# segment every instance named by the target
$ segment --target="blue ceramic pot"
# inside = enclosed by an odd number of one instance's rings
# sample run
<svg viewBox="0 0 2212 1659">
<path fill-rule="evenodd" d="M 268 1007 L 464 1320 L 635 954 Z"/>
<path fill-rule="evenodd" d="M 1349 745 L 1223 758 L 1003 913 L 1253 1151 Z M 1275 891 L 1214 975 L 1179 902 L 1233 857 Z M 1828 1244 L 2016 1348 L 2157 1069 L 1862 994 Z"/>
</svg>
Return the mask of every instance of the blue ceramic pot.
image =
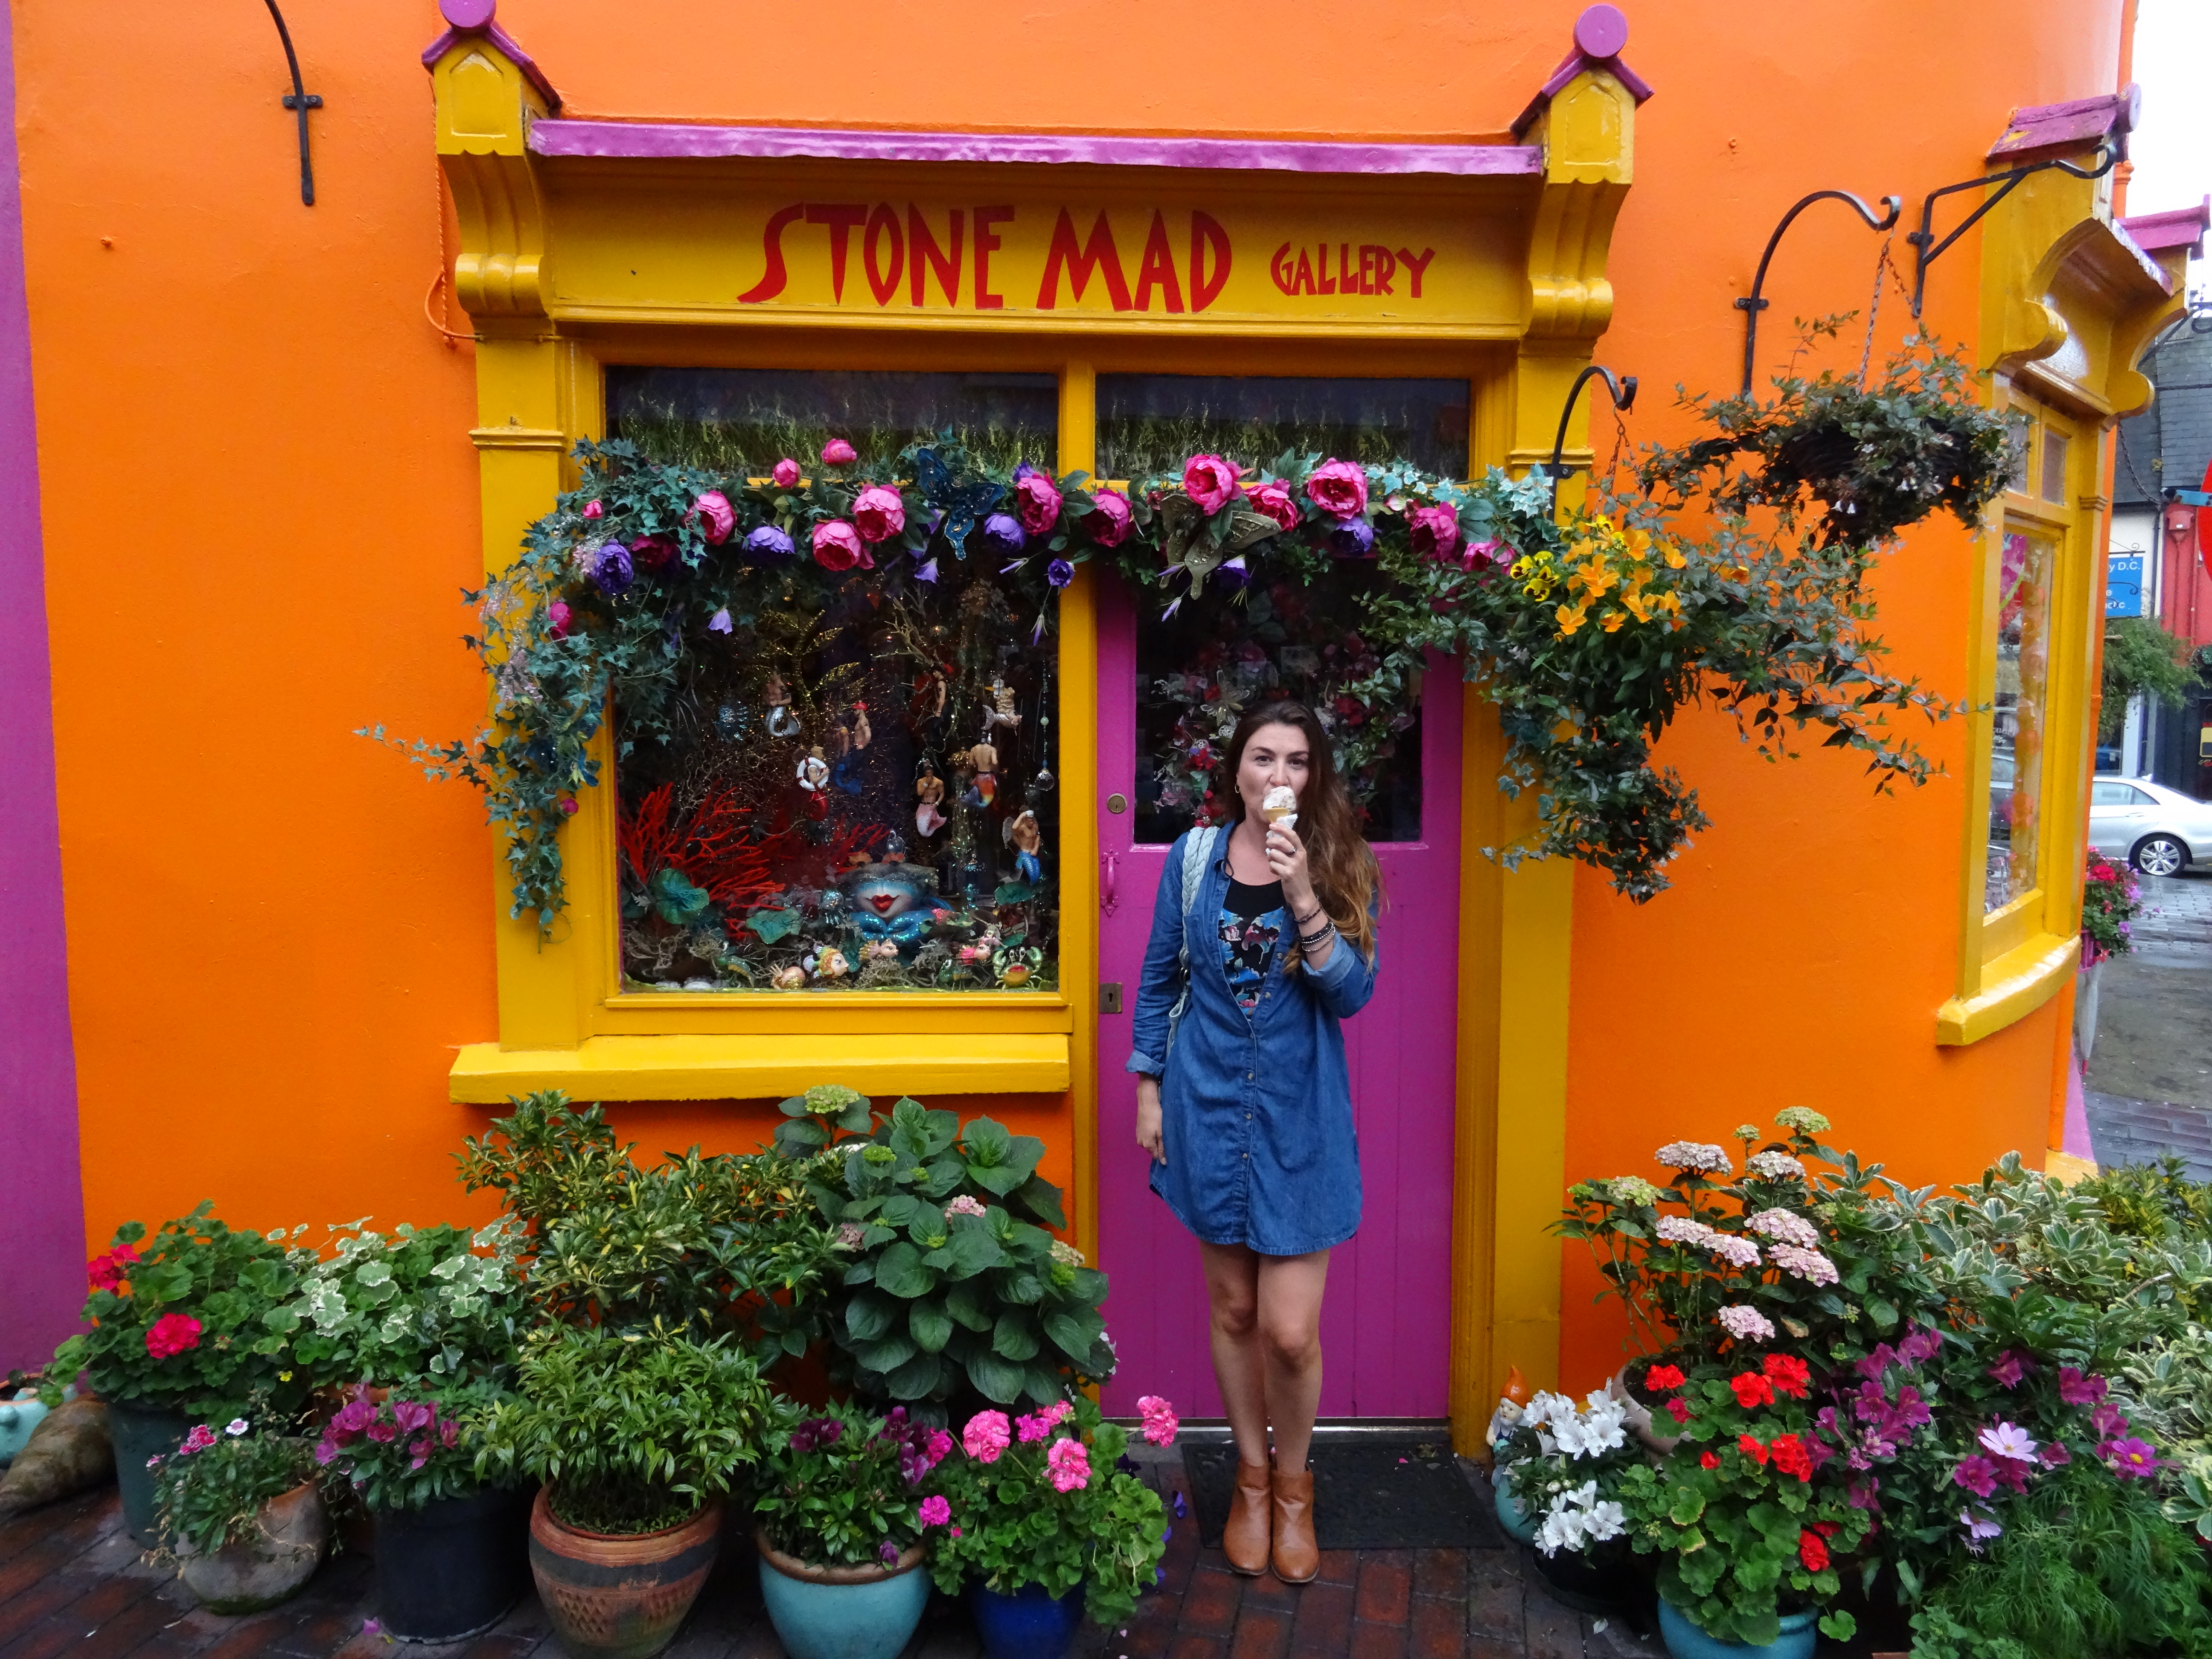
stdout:
<svg viewBox="0 0 2212 1659">
<path fill-rule="evenodd" d="M 47 1408 L 38 1401 L 36 1388 L 24 1389 L 13 1399 L 0 1400 L 0 1467 L 9 1464 L 26 1446 L 33 1430 L 47 1413 Z"/>
<path fill-rule="evenodd" d="M 994 1592 L 979 1584 L 969 1587 L 968 1599 L 988 1659 L 1063 1659 L 1082 1618 L 1083 1595 L 1079 1589 L 1056 1598 L 1049 1597 L 1040 1585 L 1030 1585 L 1013 1594 Z"/>
<path fill-rule="evenodd" d="M 1771 1644 L 1753 1644 L 1718 1640 L 1703 1632 L 1677 1608 L 1662 1597 L 1658 1607 L 1660 1630 L 1671 1659 L 1812 1659 L 1817 1641 L 1816 1611 L 1808 1609 L 1782 1615 L 1780 1636 Z"/>
<path fill-rule="evenodd" d="M 819 1567 L 800 1562 L 775 1550 L 763 1535 L 757 1534 L 763 1601 L 789 1659 L 896 1659 L 913 1637 L 927 1606 L 931 1585 L 927 1574 L 921 1571 L 925 1552 L 916 1545 L 890 1567 Z"/>
<path fill-rule="evenodd" d="M 1495 1513 L 1502 1528 L 1510 1538 L 1524 1544 L 1533 1543 L 1539 1522 L 1523 1510 L 1509 1483 L 1503 1477 L 1502 1470 L 1494 1470 L 1492 1476 Z"/>
</svg>

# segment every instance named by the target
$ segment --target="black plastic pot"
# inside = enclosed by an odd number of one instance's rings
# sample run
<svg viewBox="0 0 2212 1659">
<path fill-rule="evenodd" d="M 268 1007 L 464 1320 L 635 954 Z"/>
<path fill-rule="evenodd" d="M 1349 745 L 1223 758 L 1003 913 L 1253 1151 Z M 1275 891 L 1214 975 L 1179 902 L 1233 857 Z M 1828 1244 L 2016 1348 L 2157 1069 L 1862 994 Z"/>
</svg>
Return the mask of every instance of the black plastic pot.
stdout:
<svg viewBox="0 0 2212 1659">
<path fill-rule="evenodd" d="M 1529 1557 L 1536 1572 L 1555 1600 L 1577 1611 L 1596 1615 L 1625 1617 L 1641 1631 L 1652 1591 L 1648 1562 L 1635 1555 L 1624 1540 L 1613 1540 L 1583 1552 L 1562 1550 L 1549 1557 L 1532 1549 Z"/>
<path fill-rule="evenodd" d="M 520 1598 L 529 1583 L 528 1525 L 531 1492 L 486 1487 L 469 1496 L 430 1503 L 416 1510 L 372 1510 L 375 1530 L 375 1578 L 380 1619 L 385 1633 L 406 1641 L 447 1642 L 476 1634 L 496 1623 Z"/>
</svg>

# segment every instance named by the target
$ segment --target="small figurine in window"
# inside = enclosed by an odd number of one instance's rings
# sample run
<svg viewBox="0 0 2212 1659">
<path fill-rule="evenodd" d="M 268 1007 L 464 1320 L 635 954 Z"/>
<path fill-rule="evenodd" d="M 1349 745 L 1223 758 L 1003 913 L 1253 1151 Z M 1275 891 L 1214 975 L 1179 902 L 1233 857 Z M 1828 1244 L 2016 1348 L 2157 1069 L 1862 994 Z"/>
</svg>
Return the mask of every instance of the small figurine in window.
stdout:
<svg viewBox="0 0 2212 1659">
<path fill-rule="evenodd" d="M 789 693 L 785 682 L 779 673 L 770 672 L 764 689 L 764 696 L 769 706 L 765 727 L 771 737 L 781 738 L 796 738 L 802 729 L 802 723 L 791 709 Z"/>
<path fill-rule="evenodd" d="M 924 838 L 934 836 L 947 822 L 939 807 L 945 794 L 945 784 L 929 761 L 926 759 L 920 763 L 915 790 L 919 804 L 915 815 L 918 834 Z"/>
<path fill-rule="evenodd" d="M 1015 708 L 1013 692 L 999 678 L 994 678 L 991 690 L 991 702 L 983 711 L 983 738 L 988 744 L 995 731 L 1002 729 L 1011 734 L 1018 731 L 1022 718 Z"/>
<path fill-rule="evenodd" d="M 831 772 L 831 782 L 844 793 L 856 796 L 861 793 L 864 787 L 860 770 L 861 755 L 872 739 L 865 702 L 854 704 L 853 723 L 849 728 L 842 720 L 833 726 L 839 755 Z"/>
<path fill-rule="evenodd" d="M 956 759 L 973 776 L 961 798 L 963 804 L 975 807 L 987 807 L 994 801 L 996 788 L 995 773 L 999 763 L 996 748 L 988 741 L 979 742 Z"/>
<path fill-rule="evenodd" d="M 1025 809 L 1006 822 L 1002 830 L 1003 840 L 1015 849 L 1018 872 L 1023 880 L 1033 885 L 1042 883 L 1040 853 L 1042 840 L 1041 830 L 1033 811 Z"/>
<path fill-rule="evenodd" d="M 806 757 L 801 760 L 796 769 L 796 777 L 799 784 L 811 793 L 819 797 L 830 781 L 830 772 L 821 745 L 812 746 Z"/>
</svg>

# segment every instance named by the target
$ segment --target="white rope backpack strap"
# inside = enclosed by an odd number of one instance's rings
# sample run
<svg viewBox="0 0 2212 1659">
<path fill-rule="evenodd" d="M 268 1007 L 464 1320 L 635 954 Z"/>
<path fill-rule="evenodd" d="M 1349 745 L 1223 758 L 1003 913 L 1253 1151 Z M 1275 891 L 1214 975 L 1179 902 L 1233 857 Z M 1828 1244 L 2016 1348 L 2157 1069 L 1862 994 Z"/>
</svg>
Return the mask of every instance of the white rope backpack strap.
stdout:
<svg viewBox="0 0 2212 1659">
<path fill-rule="evenodd" d="M 1184 838 L 1182 855 L 1181 878 L 1182 927 L 1180 937 L 1179 960 L 1183 984 L 1170 1017 L 1169 1048 L 1172 1048 L 1176 1030 L 1191 1000 L 1191 966 L 1188 940 L 1188 917 L 1201 889 L 1209 854 L 1221 831 L 1218 826 L 1210 829 L 1194 827 Z"/>
</svg>

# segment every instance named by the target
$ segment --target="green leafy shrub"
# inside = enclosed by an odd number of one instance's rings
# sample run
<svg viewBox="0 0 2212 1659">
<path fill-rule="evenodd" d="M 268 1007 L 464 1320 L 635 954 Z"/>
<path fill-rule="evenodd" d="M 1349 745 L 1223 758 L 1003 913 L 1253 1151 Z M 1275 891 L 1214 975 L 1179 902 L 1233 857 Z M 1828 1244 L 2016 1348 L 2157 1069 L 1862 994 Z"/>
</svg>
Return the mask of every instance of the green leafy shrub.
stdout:
<svg viewBox="0 0 2212 1659">
<path fill-rule="evenodd" d="M 923 1506 L 937 1491 L 933 1472 L 953 1447 L 945 1431 L 908 1422 L 903 1407 L 881 1419 L 851 1406 L 834 1405 L 779 1432 L 758 1473 L 755 1514 L 770 1544 L 786 1554 L 813 1565 L 889 1565 L 924 1535 Z"/>
<path fill-rule="evenodd" d="M 344 1480 L 356 1499 L 373 1510 L 413 1510 L 434 1502 L 469 1495 L 483 1486 L 475 1468 L 485 1417 L 506 1395 L 495 1384 L 480 1382 L 416 1388 L 375 1401 L 366 1386 L 356 1387 L 325 1423 L 313 1454 L 315 1462 Z"/>
<path fill-rule="evenodd" d="M 129 1222 L 116 1231 L 109 1250 L 93 1261 L 83 1316 L 94 1328 L 62 1343 L 46 1370 L 42 1396 L 50 1406 L 60 1404 L 61 1390 L 82 1370 L 100 1397 L 147 1408 L 201 1413 L 218 1406 L 240 1406 L 251 1397 L 275 1401 L 280 1410 L 295 1410 L 305 1401 L 311 1382 L 294 1364 L 279 1308 L 294 1297 L 316 1257 L 304 1247 L 284 1244 L 285 1229 L 262 1233 L 234 1230 L 213 1217 L 209 1201 L 149 1236 L 143 1223 Z"/>
<path fill-rule="evenodd" d="M 156 1469 L 156 1523 L 165 1547 L 212 1554 L 230 1542 L 252 1537 L 261 1506 L 313 1479 L 314 1465 L 307 1441 L 284 1432 L 280 1423 L 240 1417 L 219 1429 L 207 1423 L 194 1426 L 174 1455 L 149 1460 Z"/>
<path fill-rule="evenodd" d="M 752 1358 L 725 1341 L 696 1342 L 562 1326 L 526 1348 L 520 1370 L 520 1397 L 499 1402 L 486 1416 L 477 1473 L 506 1485 L 526 1477 L 549 1485 L 554 1516 L 572 1528 L 604 1534 L 636 1534 L 677 1526 L 729 1493 L 740 1472 L 757 1463 L 769 1443 L 775 1411 Z"/>
<path fill-rule="evenodd" d="M 1075 1386 L 1111 1377 L 1115 1362 L 1098 1310 L 1107 1293 L 1107 1278 L 1044 1229 L 1066 1225 L 1058 1188 L 1035 1174 L 1044 1144 L 983 1117 L 962 1127 L 956 1115 L 902 1098 L 862 1137 L 870 1118 L 866 1098 L 833 1086 L 786 1101 L 777 1142 L 791 1152 L 816 1154 L 808 1191 L 854 1259 L 844 1272 L 830 1329 L 859 1393 L 902 1403 L 953 1401 L 956 1413 L 981 1399 L 1003 1405 L 1060 1401 Z"/>
<path fill-rule="evenodd" d="M 810 1200 L 804 1164 L 775 1151 L 745 1156 L 668 1155 L 653 1169 L 635 1163 L 635 1145 L 619 1146 L 599 1105 L 576 1111 L 560 1091 L 542 1091 L 518 1100 L 459 1157 L 466 1188 L 499 1191 L 520 1230 L 527 1293 L 542 1317 L 623 1332 L 708 1339 L 726 1335 L 741 1340 L 762 1364 L 804 1352 L 822 1328 L 825 1277 L 838 1266 L 833 1238 Z"/>
<path fill-rule="evenodd" d="M 419 1379 L 510 1376 L 528 1309 L 519 1257 L 520 1230 L 501 1220 L 474 1234 L 446 1224 L 419 1230 L 403 1224 L 387 1238 L 356 1222 L 331 1229 L 335 1252 L 305 1269 L 297 1297 L 267 1316 L 270 1325 L 290 1336 L 295 1359 L 323 1382 L 403 1384 Z"/>
</svg>

